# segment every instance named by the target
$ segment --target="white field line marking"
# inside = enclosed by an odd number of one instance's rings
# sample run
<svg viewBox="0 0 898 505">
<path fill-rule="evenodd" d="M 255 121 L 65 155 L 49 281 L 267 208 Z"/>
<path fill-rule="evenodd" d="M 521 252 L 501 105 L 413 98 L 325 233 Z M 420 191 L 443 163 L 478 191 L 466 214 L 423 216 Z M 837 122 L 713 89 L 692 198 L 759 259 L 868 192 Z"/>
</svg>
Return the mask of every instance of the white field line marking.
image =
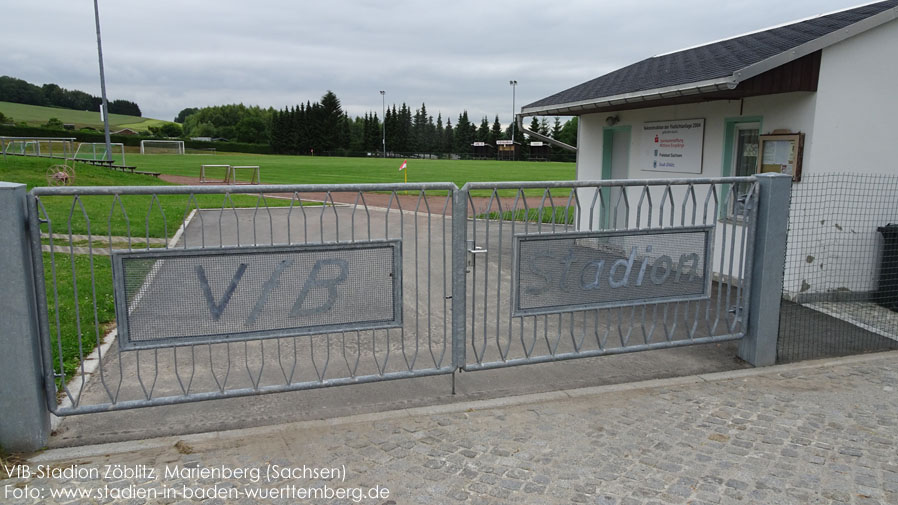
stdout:
<svg viewBox="0 0 898 505">
<path fill-rule="evenodd" d="M 112 329 L 103 337 L 101 345 L 85 358 L 83 362 L 83 372 L 74 376 L 67 382 L 66 386 L 72 396 L 64 395 L 62 401 L 57 404 L 62 408 L 68 408 L 77 403 L 85 387 L 100 365 L 101 361 L 117 338 L 117 329 Z M 129 309 L 129 314 L 157 273 L 162 259 L 154 265 L 149 273 Z M 167 248 L 173 248 L 176 244 L 196 213 L 194 208 L 167 244 Z M 51 430 L 55 430 L 63 419 L 51 413 Z M 76 385 L 76 382 L 81 382 L 83 378 L 83 386 Z"/>
</svg>

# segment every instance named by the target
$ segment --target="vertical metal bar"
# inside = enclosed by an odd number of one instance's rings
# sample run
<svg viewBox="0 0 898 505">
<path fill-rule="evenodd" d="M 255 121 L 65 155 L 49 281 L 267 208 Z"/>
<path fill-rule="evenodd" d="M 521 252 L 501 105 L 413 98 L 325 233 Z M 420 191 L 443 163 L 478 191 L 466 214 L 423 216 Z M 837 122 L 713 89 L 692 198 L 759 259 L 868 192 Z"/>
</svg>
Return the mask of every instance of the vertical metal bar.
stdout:
<svg viewBox="0 0 898 505">
<path fill-rule="evenodd" d="M 468 190 L 466 185 L 462 188 L 453 190 L 451 247 L 452 253 L 452 363 L 454 368 L 463 369 L 466 362 L 466 256 Z"/>
<path fill-rule="evenodd" d="M 762 174 L 757 176 L 759 189 L 754 246 L 752 251 L 753 263 L 751 268 L 752 284 L 749 295 L 749 309 L 745 336 L 740 342 L 738 356 L 755 366 L 774 365 L 776 358 L 776 346 L 783 285 L 791 185 L 791 176 L 783 174 Z"/>
</svg>

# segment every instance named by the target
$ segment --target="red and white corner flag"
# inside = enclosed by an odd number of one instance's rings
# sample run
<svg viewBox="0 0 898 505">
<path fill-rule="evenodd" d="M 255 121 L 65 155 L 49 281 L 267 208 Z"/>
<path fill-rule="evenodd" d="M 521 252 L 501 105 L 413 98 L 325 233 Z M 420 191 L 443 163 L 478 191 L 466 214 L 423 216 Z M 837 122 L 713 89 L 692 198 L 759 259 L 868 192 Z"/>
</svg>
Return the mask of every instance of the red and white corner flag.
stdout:
<svg viewBox="0 0 898 505">
<path fill-rule="evenodd" d="M 407 168 L 407 159 L 405 159 L 399 168 L 399 171 L 401 171 Z"/>
</svg>

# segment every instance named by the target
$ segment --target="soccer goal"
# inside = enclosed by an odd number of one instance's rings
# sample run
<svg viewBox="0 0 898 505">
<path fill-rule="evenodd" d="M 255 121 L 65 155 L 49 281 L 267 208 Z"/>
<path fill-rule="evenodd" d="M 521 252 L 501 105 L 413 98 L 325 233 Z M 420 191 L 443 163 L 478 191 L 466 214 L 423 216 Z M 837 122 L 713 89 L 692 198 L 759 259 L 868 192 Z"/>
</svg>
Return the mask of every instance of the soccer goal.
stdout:
<svg viewBox="0 0 898 505">
<path fill-rule="evenodd" d="M 78 160 L 103 160 L 110 159 L 123 165 L 125 164 L 125 151 L 123 143 L 110 143 L 111 154 L 107 159 L 106 152 L 106 144 L 101 142 L 94 143 L 82 142 L 78 146 L 75 152 L 74 158 Z"/>
<path fill-rule="evenodd" d="M 202 183 L 225 184 L 230 184 L 231 165 L 213 164 L 205 164 L 201 166 L 199 177 L 199 182 Z"/>
<path fill-rule="evenodd" d="M 140 154 L 185 154 L 185 148 L 184 141 L 176 140 L 141 140 L 140 145 Z"/>
<path fill-rule="evenodd" d="M 228 179 L 228 184 L 260 184 L 260 166 L 231 166 L 230 175 Z M 243 172 L 250 172 L 249 181 L 240 182 L 237 177 L 238 171 Z"/>
<path fill-rule="evenodd" d="M 74 138 L 34 137 L 10 137 L 0 136 L 0 151 L 4 156 L 9 155 L 33 156 L 66 159 L 70 159 L 74 151 Z"/>
</svg>

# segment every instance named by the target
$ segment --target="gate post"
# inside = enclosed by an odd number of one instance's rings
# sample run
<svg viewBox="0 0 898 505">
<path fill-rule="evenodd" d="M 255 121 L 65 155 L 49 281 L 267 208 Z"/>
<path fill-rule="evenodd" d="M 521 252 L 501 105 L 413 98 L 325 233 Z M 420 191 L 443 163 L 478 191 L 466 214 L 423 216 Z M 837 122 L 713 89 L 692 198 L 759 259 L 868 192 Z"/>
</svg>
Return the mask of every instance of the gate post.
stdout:
<svg viewBox="0 0 898 505">
<path fill-rule="evenodd" d="M 781 174 L 759 174 L 757 178 L 759 186 L 754 241 L 751 246 L 753 250 L 748 313 L 745 335 L 739 344 L 738 357 L 755 366 L 767 366 L 775 364 L 785 263 L 787 230 L 789 215 L 792 176 Z"/>
<path fill-rule="evenodd" d="M 456 369 L 464 367 L 466 360 L 466 279 L 467 255 L 466 243 L 467 237 L 467 215 L 468 195 L 467 184 L 463 188 L 455 190 L 453 200 L 451 249 L 452 253 L 452 315 L 451 324 L 452 346 L 452 359 L 453 365 Z"/>
<path fill-rule="evenodd" d="M 26 209 L 26 185 L 0 182 L 0 282 L 4 292 L 0 294 L 0 419 L 0 445 L 4 450 L 16 452 L 32 452 L 45 446 L 50 432 L 50 420 L 43 378 L 36 300 L 41 294 L 36 293 L 29 236 L 27 230 L 29 218 Z"/>
</svg>

